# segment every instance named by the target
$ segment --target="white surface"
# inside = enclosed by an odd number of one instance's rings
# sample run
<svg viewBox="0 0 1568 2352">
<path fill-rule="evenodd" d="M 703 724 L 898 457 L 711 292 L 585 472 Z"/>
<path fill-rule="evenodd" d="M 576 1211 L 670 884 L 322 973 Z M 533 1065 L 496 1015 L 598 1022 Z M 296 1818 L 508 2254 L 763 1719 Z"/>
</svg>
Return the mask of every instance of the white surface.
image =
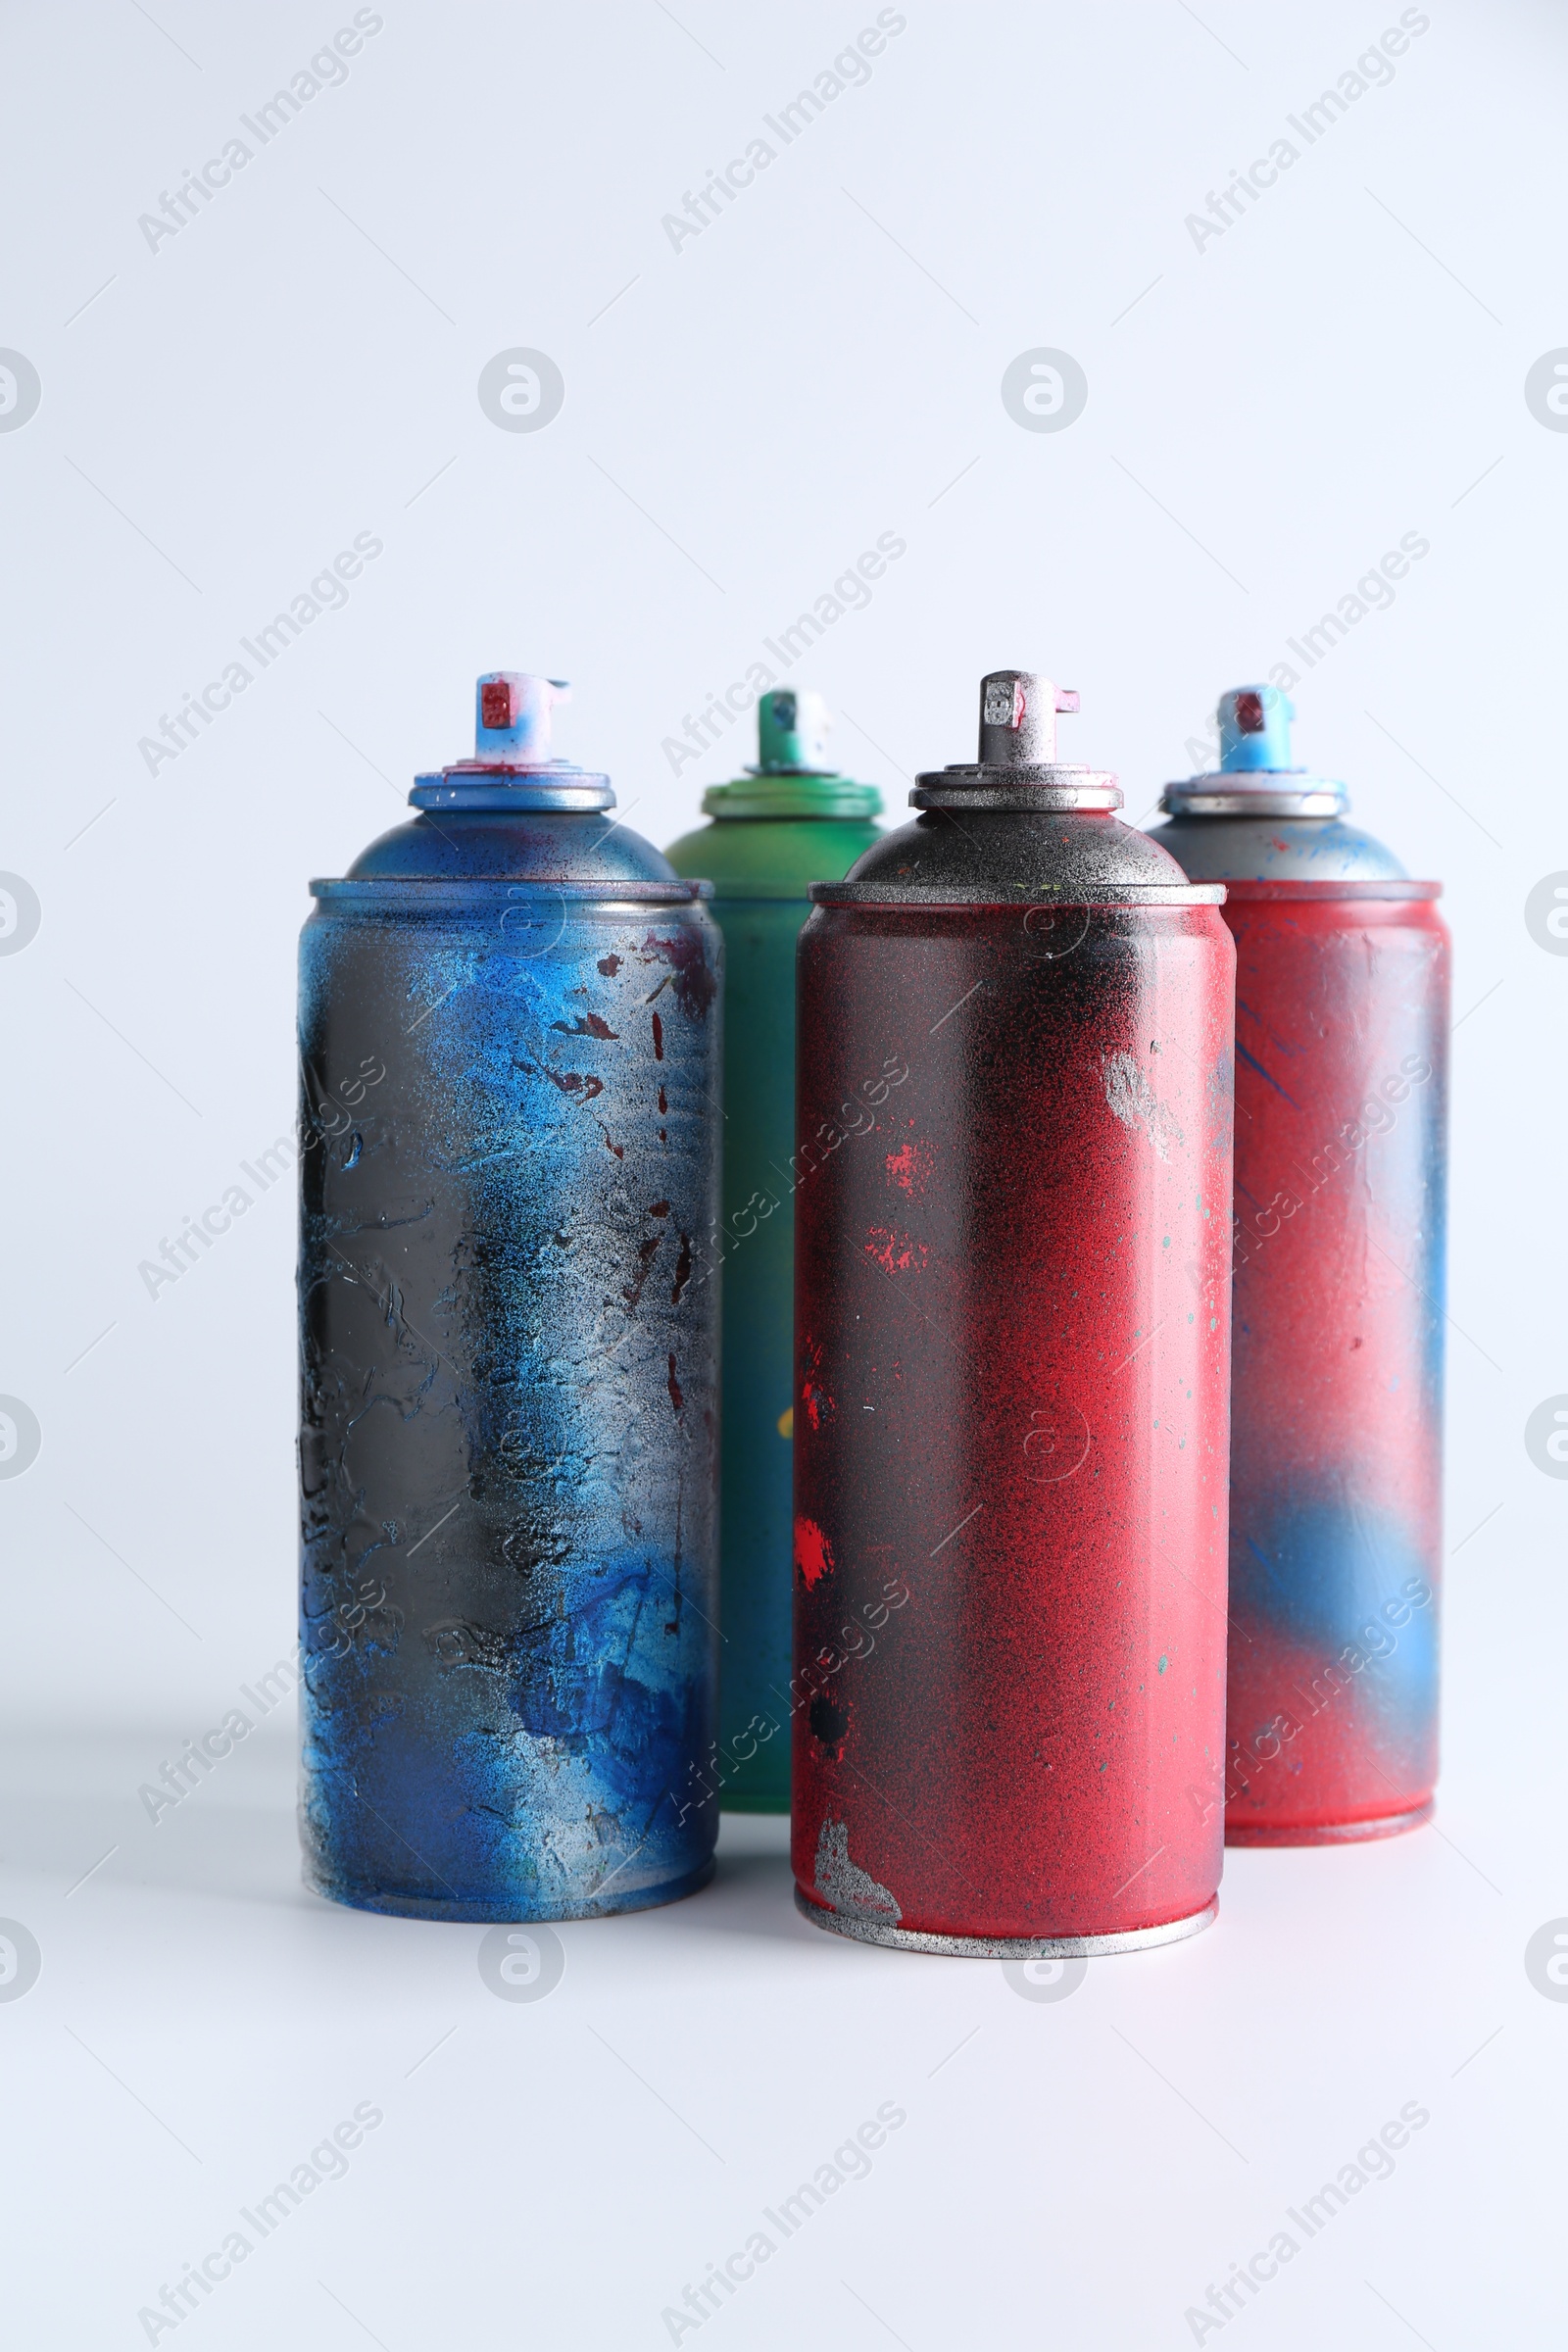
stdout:
<svg viewBox="0 0 1568 2352">
<path fill-rule="evenodd" d="M 662 2344 L 661 2313 L 887 2100 L 908 2123 L 707 2326 L 731 2345 L 1187 2344 L 1185 2313 L 1412 2099 L 1432 2122 L 1222 2333 L 1267 2347 L 1535 2345 L 1559 2334 L 1560 2111 L 1568 2016 L 1525 1980 L 1526 1938 L 1568 1907 L 1560 1740 L 1563 1490 L 1525 1456 L 1526 1414 L 1568 1384 L 1563 1340 L 1561 1037 L 1568 970 L 1525 933 L 1526 893 L 1568 859 L 1557 718 L 1567 443 L 1526 410 L 1525 371 L 1567 337 L 1558 233 L 1565 36 L 1549 7 L 1433 5 L 1430 28 L 1244 218 L 1200 253 L 1183 221 L 1398 18 L 1393 6 L 907 7 L 907 29 L 701 237 L 673 252 L 660 220 L 874 19 L 873 7 L 406 7 L 179 236 L 149 252 L 136 220 L 317 51 L 352 10 L 104 4 L 9 13 L 1 171 L 13 228 L 0 338 L 39 369 L 42 407 L 0 446 L 8 675 L 0 860 L 39 894 L 40 934 L 1 965 L 11 1251 L 0 1386 L 38 1414 L 43 1452 L 1 1495 L 5 1836 L 0 1909 L 38 1936 L 43 1976 L 0 2016 L 9 2170 L 8 2332 L 25 2345 L 142 2343 L 136 2313 L 362 2101 L 385 2124 L 185 2325 L 192 2345 Z M 796 1920 L 768 1831 L 731 1823 L 718 1884 L 671 1912 L 564 1931 L 565 1979 L 538 2005 L 493 1999 L 474 1964 L 480 1932 L 340 1915 L 297 1889 L 286 1713 L 156 1828 L 135 1787 L 289 1646 L 293 1585 L 291 1207 L 282 1184 L 156 1301 L 136 1266 L 292 1122 L 292 953 L 305 888 L 393 820 L 411 772 L 464 752 L 477 669 L 528 665 L 577 681 L 561 748 L 612 770 L 633 824 L 666 841 L 750 752 L 748 721 L 674 778 L 661 743 L 885 531 L 908 550 L 794 675 L 829 695 L 846 765 L 903 795 L 903 772 L 969 755 L 980 671 L 1037 662 L 1083 692 L 1063 749 L 1120 770 L 1142 816 L 1223 687 L 1261 673 L 1408 531 L 1431 552 L 1298 688 L 1299 756 L 1351 783 L 1357 815 L 1447 890 L 1457 954 L 1446 1768 L 1438 1829 L 1358 1852 L 1232 1856 L 1216 1930 L 1179 1949 L 1098 1964 L 1064 2003 L 1017 1999 L 997 1968 L 844 1948 Z M 385 553 L 179 760 L 150 778 L 136 744 L 362 531 Z M 546 431 L 503 434 L 477 406 L 480 368 L 512 345 L 551 354 L 567 399 Z M 1025 434 L 1000 403 L 1003 368 L 1035 345 L 1073 353 L 1091 393 L 1068 431 Z"/>
</svg>

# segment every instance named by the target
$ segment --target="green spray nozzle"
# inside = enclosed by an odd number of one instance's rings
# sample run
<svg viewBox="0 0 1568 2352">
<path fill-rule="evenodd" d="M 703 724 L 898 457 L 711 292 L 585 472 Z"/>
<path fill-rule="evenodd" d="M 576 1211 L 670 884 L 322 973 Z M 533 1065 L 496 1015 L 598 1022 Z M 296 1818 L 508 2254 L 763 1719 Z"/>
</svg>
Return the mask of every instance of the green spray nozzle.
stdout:
<svg viewBox="0 0 1568 2352">
<path fill-rule="evenodd" d="M 879 792 L 845 775 L 826 750 L 826 737 L 833 723 L 825 699 L 812 689 L 780 688 L 764 692 L 758 702 L 759 760 L 734 781 L 710 787 L 702 798 L 703 812 L 717 818 L 794 817 L 873 819 L 882 811 Z"/>
<path fill-rule="evenodd" d="M 826 748 L 826 737 L 833 723 L 824 698 L 814 691 L 785 688 L 765 692 L 759 701 L 759 760 L 754 772 L 761 775 L 792 773 L 833 774 L 839 772 Z"/>
</svg>

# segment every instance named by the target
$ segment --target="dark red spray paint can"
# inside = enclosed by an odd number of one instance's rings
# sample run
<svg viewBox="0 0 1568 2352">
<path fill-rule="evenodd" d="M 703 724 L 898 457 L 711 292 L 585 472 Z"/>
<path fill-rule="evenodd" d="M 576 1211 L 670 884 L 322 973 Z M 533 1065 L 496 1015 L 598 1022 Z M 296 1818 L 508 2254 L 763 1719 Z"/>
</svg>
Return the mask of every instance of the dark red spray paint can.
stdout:
<svg viewBox="0 0 1568 2352">
<path fill-rule="evenodd" d="M 1054 760 L 1055 711 L 1077 706 L 1046 679 L 1006 670 L 983 680 L 980 761 L 918 778 L 917 818 L 861 857 L 845 883 L 816 885 L 799 955 L 794 1805 L 796 1898 L 815 1924 L 881 1944 L 976 1955 L 1121 1949 L 1191 1934 L 1212 1918 L 1221 1864 L 1234 956 L 1214 886 L 1192 886 L 1167 855 L 1118 819 L 1114 778 Z"/>
<path fill-rule="evenodd" d="M 1435 883 L 1410 879 L 1381 843 L 1345 821 L 1345 787 L 1291 764 L 1289 700 L 1274 686 L 1249 686 L 1220 698 L 1221 767 L 1166 789 L 1160 839 L 1194 878 L 1223 879 L 1237 954 L 1234 1358 L 1226 1838 L 1233 1844 L 1313 1844 L 1378 1837 L 1416 1826 L 1430 1815 L 1438 1764 L 1438 1605 L 1440 1596 L 1448 942 Z"/>
</svg>

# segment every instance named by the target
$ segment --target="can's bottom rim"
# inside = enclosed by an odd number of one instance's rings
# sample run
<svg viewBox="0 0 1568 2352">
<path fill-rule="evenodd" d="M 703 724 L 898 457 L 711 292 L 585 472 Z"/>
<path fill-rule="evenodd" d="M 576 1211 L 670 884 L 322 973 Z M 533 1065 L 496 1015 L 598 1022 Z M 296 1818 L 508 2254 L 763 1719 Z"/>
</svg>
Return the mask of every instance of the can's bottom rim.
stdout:
<svg viewBox="0 0 1568 2352">
<path fill-rule="evenodd" d="M 1432 1819 L 1435 1800 L 1430 1796 L 1420 1804 L 1402 1811 L 1368 1819 L 1323 1824 L 1298 1824 L 1263 1821 L 1226 1823 L 1225 1841 L 1230 1846 L 1298 1846 L 1331 1845 L 1389 1838 L 1424 1825 Z"/>
<path fill-rule="evenodd" d="M 309 1891 L 342 1905 L 389 1916 L 454 1923 L 520 1925 L 607 1918 L 673 1902 L 700 1891 L 714 1877 L 715 1859 L 711 1855 L 689 1873 L 662 1885 L 576 1904 L 564 1902 L 527 1909 L 514 1898 L 497 1897 L 432 1896 L 368 1887 L 327 1878 L 306 1859 L 301 1873 Z"/>
<path fill-rule="evenodd" d="M 1058 1958 L 1105 1956 L 1162 1945 L 1196 1935 L 1212 1923 L 1218 1912 L 1217 1894 L 1200 1910 L 1176 1920 L 1134 1931 L 1073 1936 L 996 1937 L 952 1936 L 906 1930 L 882 1921 L 834 1911 L 807 1896 L 797 1884 L 795 1894 L 796 1907 L 817 1928 L 854 1939 L 908 1951 L 959 1957 L 1008 1959 Z"/>
</svg>

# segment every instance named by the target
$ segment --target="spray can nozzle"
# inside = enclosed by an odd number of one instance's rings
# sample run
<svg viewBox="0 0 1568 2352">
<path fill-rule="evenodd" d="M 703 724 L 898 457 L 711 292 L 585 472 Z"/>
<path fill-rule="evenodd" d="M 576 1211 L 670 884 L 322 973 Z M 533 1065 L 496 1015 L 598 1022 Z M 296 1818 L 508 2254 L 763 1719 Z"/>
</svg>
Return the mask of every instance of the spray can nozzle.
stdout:
<svg viewBox="0 0 1568 2352">
<path fill-rule="evenodd" d="M 1228 691 L 1220 697 L 1217 710 L 1221 750 L 1220 768 L 1223 773 L 1291 770 L 1291 724 L 1295 716 L 1294 706 L 1282 691 L 1270 685 L 1251 685 Z"/>
<path fill-rule="evenodd" d="M 838 772 L 825 745 L 832 721 L 826 701 L 818 692 L 808 689 L 779 689 L 764 693 L 759 701 L 759 763 L 751 772 L 761 775 L 793 773 L 833 774 Z"/>
<path fill-rule="evenodd" d="M 984 766 L 1039 766 L 1056 763 L 1056 715 L 1079 710 L 1078 692 L 1059 687 L 1049 677 L 1013 670 L 989 673 L 981 682 L 979 763 Z"/>
<path fill-rule="evenodd" d="M 568 683 L 529 673 L 500 671 L 480 674 L 475 687 L 475 756 L 416 776 L 411 804 L 419 809 L 595 811 L 614 805 L 609 777 L 551 755 L 551 730 L 553 706 L 568 698 Z"/>
<path fill-rule="evenodd" d="M 475 758 L 478 762 L 502 765 L 536 766 L 550 763 L 553 706 L 570 697 L 567 682 L 519 672 L 498 672 L 481 674 L 476 685 L 475 725 Z"/>
<path fill-rule="evenodd" d="M 1344 785 L 1292 763 L 1291 725 L 1297 713 L 1287 694 L 1273 685 L 1249 684 L 1228 690 L 1219 696 L 1216 712 L 1220 749 L 1218 766 L 1165 786 L 1159 805 L 1167 814 L 1188 816 L 1328 817 L 1343 815 L 1349 802 Z"/>
</svg>

